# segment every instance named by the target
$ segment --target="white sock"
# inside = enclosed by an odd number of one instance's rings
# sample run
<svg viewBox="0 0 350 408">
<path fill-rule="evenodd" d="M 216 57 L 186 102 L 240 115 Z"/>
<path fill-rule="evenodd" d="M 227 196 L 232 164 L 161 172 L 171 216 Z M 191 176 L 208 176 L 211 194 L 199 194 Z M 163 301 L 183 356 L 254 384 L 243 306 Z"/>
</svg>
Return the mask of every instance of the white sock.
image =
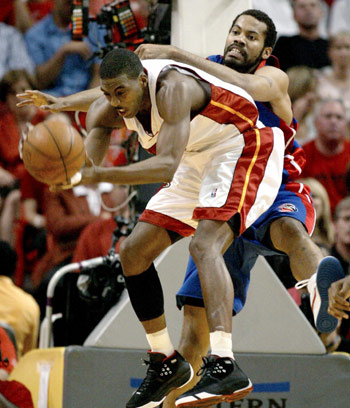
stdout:
<svg viewBox="0 0 350 408">
<path fill-rule="evenodd" d="M 167 327 L 159 331 L 150 334 L 146 334 L 146 337 L 149 344 L 152 352 L 156 352 L 164 354 L 167 356 L 169 356 L 174 353 L 175 350 L 169 336 Z"/>
<path fill-rule="evenodd" d="M 211 354 L 216 355 L 220 357 L 227 357 L 234 358 L 232 350 L 232 334 L 221 331 L 216 331 L 211 333 L 210 334 L 210 338 Z"/>
</svg>

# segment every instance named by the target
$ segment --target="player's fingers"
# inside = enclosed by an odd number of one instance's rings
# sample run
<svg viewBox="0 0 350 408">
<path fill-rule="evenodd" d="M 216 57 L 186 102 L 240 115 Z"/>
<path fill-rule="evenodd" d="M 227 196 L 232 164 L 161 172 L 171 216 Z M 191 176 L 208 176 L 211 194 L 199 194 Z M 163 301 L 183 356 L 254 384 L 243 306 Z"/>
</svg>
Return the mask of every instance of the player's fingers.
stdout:
<svg viewBox="0 0 350 408">
<path fill-rule="evenodd" d="M 28 100 L 28 99 L 24 100 L 23 100 L 17 103 L 16 106 L 19 107 L 25 106 L 28 105 L 33 105 L 33 100 L 31 99 Z"/>
<path fill-rule="evenodd" d="M 339 319 L 348 319 L 348 314 L 341 310 L 340 310 L 333 306 L 329 306 L 327 312 L 331 315 Z"/>
</svg>

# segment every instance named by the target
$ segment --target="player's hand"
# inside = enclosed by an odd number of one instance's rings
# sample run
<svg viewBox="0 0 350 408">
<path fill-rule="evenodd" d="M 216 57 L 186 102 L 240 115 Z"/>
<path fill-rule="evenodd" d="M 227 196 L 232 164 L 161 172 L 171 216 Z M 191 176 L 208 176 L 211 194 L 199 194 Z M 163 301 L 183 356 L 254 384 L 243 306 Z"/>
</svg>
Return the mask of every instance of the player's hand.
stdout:
<svg viewBox="0 0 350 408">
<path fill-rule="evenodd" d="M 141 44 L 135 51 L 135 52 L 139 57 L 141 59 L 169 59 L 173 58 L 176 48 L 177 47 L 169 45 L 147 44 Z"/>
<path fill-rule="evenodd" d="M 346 277 L 333 283 L 328 291 L 329 302 L 328 313 L 337 318 L 341 319 L 343 318 L 348 319 L 349 315 L 345 312 L 350 312 L 350 304 L 349 300 L 350 294 L 350 276 Z"/>
<path fill-rule="evenodd" d="M 47 110 L 53 112 L 59 112 L 64 110 L 64 105 L 60 99 L 48 94 L 41 92 L 37 90 L 27 90 L 23 93 L 15 95 L 22 100 L 15 105 L 19 107 L 30 105 L 34 105 L 39 108 L 43 110 Z"/>
</svg>

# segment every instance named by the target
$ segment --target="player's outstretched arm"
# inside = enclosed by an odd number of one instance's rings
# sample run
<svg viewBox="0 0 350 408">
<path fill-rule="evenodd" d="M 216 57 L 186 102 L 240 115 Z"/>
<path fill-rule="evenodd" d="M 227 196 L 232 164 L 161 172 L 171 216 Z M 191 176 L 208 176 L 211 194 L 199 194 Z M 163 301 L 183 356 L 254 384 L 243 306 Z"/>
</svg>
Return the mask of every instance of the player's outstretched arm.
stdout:
<svg viewBox="0 0 350 408">
<path fill-rule="evenodd" d="M 149 44 L 143 44 L 135 51 L 141 59 L 172 59 L 176 61 L 188 64 L 200 69 L 226 82 L 240 87 L 250 94 L 254 100 L 262 102 L 268 102 L 271 104 L 273 111 L 287 123 L 291 123 L 293 116 L 291 106 L 291 102 L 288 93 L 289 78 L 283 71 L 274 67 L 267 66 L 260 69 L 253 74 L 245 73 L 241 73 L 233 69 L 206 59 L 174 46 Z"/>
<path fill-rule="evenodd" d="M 53 112 L 68 111 L 76 111 L 87 112 L 91 104 L 103 94 L 99 87 L 91 89 L 74 94 L 64 97 L 55 97 L 37 90 L 28 90 L 16 96 L 22 100 L 16 105 L 18 106 L 35 105 L 41 109 Z"/>
<path fill-rule="evenodd" d="M 328 313 L 332 315 L 337 318 L 341 319 L 343 318 L 348 319 L 349 315 L 345 312 L 350 312 L 350 304 L 349 300 L 350 294 L 350 276 L 346 276 L 346 277 L 332 284 L 328 291 L 329 300 L 329 304 Z"/>
</svg>

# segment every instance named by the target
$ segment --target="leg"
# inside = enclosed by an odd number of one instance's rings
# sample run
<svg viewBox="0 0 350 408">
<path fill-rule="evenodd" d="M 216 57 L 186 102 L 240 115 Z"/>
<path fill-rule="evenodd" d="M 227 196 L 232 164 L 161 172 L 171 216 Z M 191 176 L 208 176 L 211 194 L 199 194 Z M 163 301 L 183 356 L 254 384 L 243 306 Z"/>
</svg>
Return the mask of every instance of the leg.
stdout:
<svg viewBox="0 0 350 408">
<path fill-rule="evenodd" d="M 224 261 L 222 254 L 232 241 L 234 237 L 233 233 L 229 225 L 225 222 L 209 220 L 200 220 L 196 233 L 190 244 L 190 252 L 196 264 L 201 284 L 203 296 L 208 322 L 210 332 L 221 331 L 228 333 L 232 333 L 232 319 L 233 287 L 232 282 Z"/>
<path fill-rule="evenodd" d="M 252 384 L 248 377 L 242 372 L 233 358 L 232 347 L 232 321 L 233 287 L 231 278 L 224 261 L 222 254 L 232 241 L 234 235 L 228 224 L 223 222 L 208 220 L 204 220 L 199 222 L 195 236 L 190 245 L 190 252 L 196 264 L 200 281 L 208 324 L 211 353 L 208 357 L 204 358 L 204 363 L 201 369 L 201 378 L 197 385 L 177 398 L 176 403 L 177 407 L 211 406 L 224 401 L 229 402 L 235 401 L 243 398 L 251 392 Z M 183 332 L 187 336 L 191 339 L 191 334 Z M 199 345 L 205 345 L 204 340 Z M 194 358 L 198 358 L 198 353 Z"/>
<path fill-rule="evenodd" d="M 275 248 L 276 249 L 285 253 L 288 255 L 292 272 L 294 277 L 298 281 L 310 278 L 315 273 L 318 266 L 323 257 L 322 251 L 311 239 L 302 223 L 299 221 L 290 217 L 282 217 L 272 221 L 270 228 L 270 235 L 271 241 Z"/>
<path fill-rule="evenodd" d="M 151 348 L 149 354 L 150 358 L 146 377 L 136 392 L 127 403 L 126 408 L 150 407 L 150 408 L 159 406 L 169 392 L 186 384 L 192 377 L 192 368 L 179 353 L 174 350 L 166 328 L 164 309 L 163 294 L 159 278 L 153 264 L 153 260 L 172 243 L 170 237 L 165 229 L 147 223 L 139 222 L 131 234 L 122 244 L 120 250 L 120 258 L 130 299 L 133 307 L 146 332 L 146 336 Z"/>
<path fill-rule="evenodd" d="M 181 335 L 178 350 L 191 365 L 193 368 L 195 373 L 199 371 L 202 361 L 202 357 L 207 354 L 209 347 L 209 331 L 206 317 L 205 308 L 186 305 L 184 307 L 184 315 Z M 194 386 L 198 381 L 200 377 L 195 375 L 191 381 L 179 390 L 174 391 L 169 394 L 163 404 L 163 408 L 175 408 L 175 399 L 181 394 Z"/>
<path fill-rule="evenodd" d="M 270 237 L 275 248 L 286 253 L 289 257 L 292 272 L 294 277 L 299 281 L 308 280 L 307 286 L 310 294 L 310 300 L 316 327 L 320 332 L 329 333 L 336 329 L 338 322 L 336 318 L 328 314 L 328 289 L 333 282 L 342 278 L 344 275 L 340 262 L 335 258 L 329 256 L 324 258 L 322 252 L 318 246 L 313 242 L 302 224 L 298 221 L 289 217 L 282 217 L 272 222 L 270 229 Z"/>
<path fill-rule="evenodd" d="M 120 247 L 120 258 L 124 275 L 128 284 L 128 278 L 135 276 L 140 275 L 149 269 L 156 257 L 162 253 L 165 249 L 171 245 L 170 237 L 165 229 L 148 223 L 139 222 L 126 240 L 124 240 Z M 164 329 L 166 326 L 164 314 L 148 320 L 144 320 L 141 322 L 147 334 L 148 333 L 152 333 Z M 131 291 L 129 291 L 131 298 L 132 304 L 134 300 L 132 297 Z M 139 301 L 135 298 L 135 302 Z M 135 312 L 138 314 L 136 309 Z"/>
</svg>

